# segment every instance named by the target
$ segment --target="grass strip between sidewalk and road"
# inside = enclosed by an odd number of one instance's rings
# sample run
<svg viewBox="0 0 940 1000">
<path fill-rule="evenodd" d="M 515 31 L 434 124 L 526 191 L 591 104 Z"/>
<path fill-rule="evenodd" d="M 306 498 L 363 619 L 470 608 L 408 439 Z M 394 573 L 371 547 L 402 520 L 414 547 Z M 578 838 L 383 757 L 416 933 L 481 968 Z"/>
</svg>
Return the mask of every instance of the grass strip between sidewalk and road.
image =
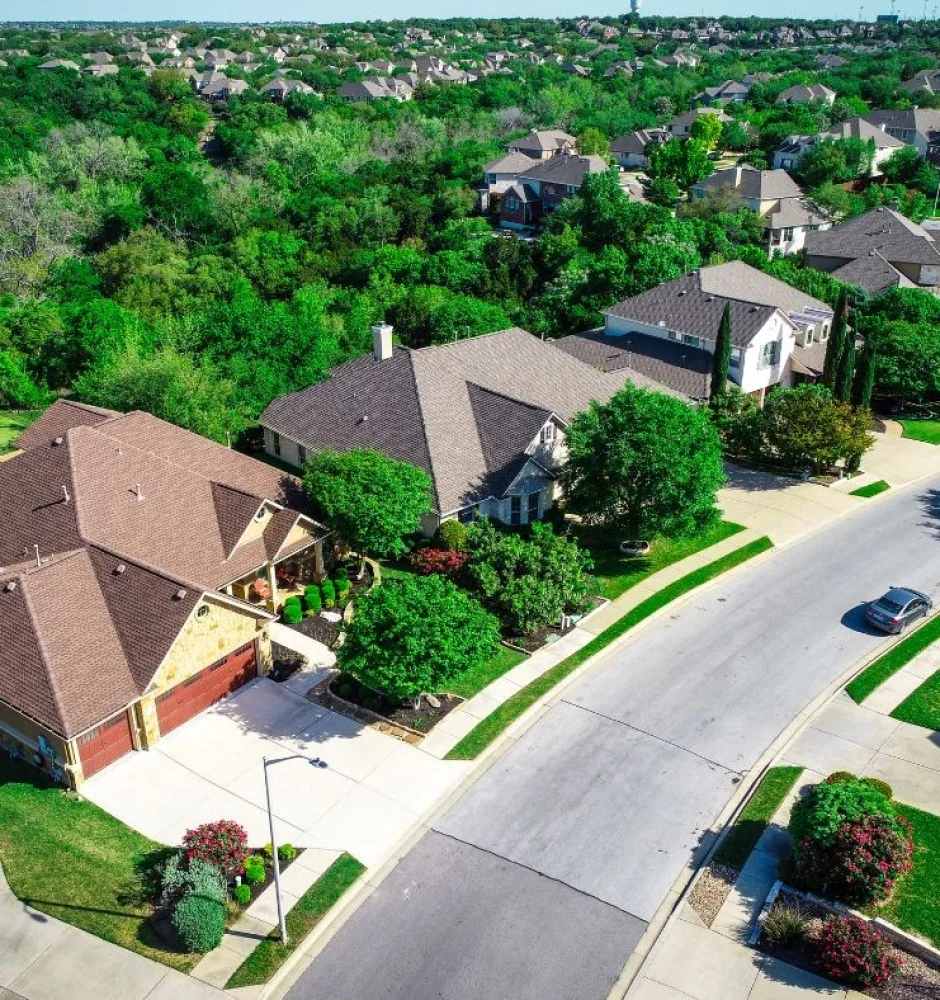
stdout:
<svg viewBox="0 0 940 1000">
<path fill-rule="evenodd" d="M 721 842 L 714 856 L 715 861 L 741 870 L 749 856 L 774 815 L 804 770 L 803 766 L 779 766 L 768 769 L 728 833 Z"/>
<path fill-rule="evenodd" d="M 915 632 L 897 643 L 870 664 L 846 686 L 846 692 L 856 703 L 860 703 L 889 678 L 940 637 L 940 615 L 936 615 Z"/>
<path fill-rule="evenodd" d="M 286 915 L 288 943 L 282 946 L 279 939 L 279 931 L 276 927 L 267 938 L 261 941 L 229 978 L 226 989 L 266 984 L 335 904 L 366 870 L 365 866 L 350 854 L 344 852 L 298 900 Z"/>
<path fill-rule="evenodd" d="M 892 718 L 932 730 L 940 730 L 940 670 L 938 670 L 909 695 L 891 714 Z"/>
<path fill-rule="evenodd" d="M 875 496 L 890 489 L 890 485 L 885 480 L 878 480 L 878 481 L 868 484 L 850 492 L 849 495 L 864 498 L 870 498 Z"/>
<path fill-rule="evenodd" d="M 522 688 L 482 720 L 447 753 L 446 759 L 474 759 L 531 706 L 585 662 L 647 618 L 668 604 L 744 562 L 772 548 L 773 542 L 766 535 L 745 545 L 673 582 L 637 605 L 580 649 Z"/>
</svg>

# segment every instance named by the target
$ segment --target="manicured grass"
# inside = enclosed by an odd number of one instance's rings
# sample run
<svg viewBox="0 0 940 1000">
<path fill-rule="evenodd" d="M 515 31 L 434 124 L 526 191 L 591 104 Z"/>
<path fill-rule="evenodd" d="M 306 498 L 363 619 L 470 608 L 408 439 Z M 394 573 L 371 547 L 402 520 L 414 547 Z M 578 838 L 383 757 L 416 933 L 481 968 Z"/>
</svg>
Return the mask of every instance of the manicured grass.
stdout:
<svg viewBox="0 0 940 1000">
<path fill-rule="evenodd" d="M 914 866 L 908 874 L 900 879 L 890 899 L 884 904 L 866 911 L 885 919 L 908 931 L 921 935 L 940 948 L 940 893 L 936 890 L 940 884 L 940 816 L 925 812 L 908 805 L 896 804 L 898 810 L 911 824 L 914 843 Z"/>
<path fill-rule="evenodd" d="M 277 928 L 272 931 L 270 936 L 259 943 L 232 975 L 226 984 L 226 989 L 266 984 L 293 952 L 365 870 L 365 866 L 350 854 L 344 852 L 299 899 L 286 916 L 288 944 L 281 945 Z"/>
<path fill-rule="evenodd" d="M 475 669 L 464 671 L 446 685 L 448 693 L 469 699 L 527 658 L 525 653 L 500 644 L 496 653 L 488 660 Z"/>
<path fill-rule="evenodd" d="M 853 700 L 860 703 L 886 680 L 899 670 L 940 637 L 940 614 L 929 620 L 915 632 L 899 642 L 880 657 L 874 661 L 846 686 L 846 691 Z"/>
<path fill-rule="evenodd" d="M 521 689 L 484 719 L 447 753 L 447 759 L 474 759 L 533 704 L 585 662 L 635 626 L 667 604 L 753 557 L 773 547 L 769 538 L 762 537 L 686 575 L 640 603 L 576 652 Z"/>
<path fill-rule="evenodd" d="M 202 957 L 167 950 L 153 932 L 148 919 L 151 908 L 138 866 L 166 857 L 167 848 L 141 835 L 91 803 L 41 782 L 41 775 L 27 765 L 0 756 L 0 859 L 11 888 L 17 897 L 34 908 L 99 937 L 187 973 Z"/>
<path fill-rule="evenodd" d="M 803 772 L 803 766 L 777 766 L 767 771 L 732 827 L 719 846 L 714 857 L 715 861 L 741 869 L 775 813 Z"/>
<path fill-rule="evenodd" d="M 866 498 L 870 498 L 890 489 L 890 485 L 885 480 L 880 480 L 861 487 L 855 490 L 851 491 L 849 495 Z"/>
<path fill-rule="evenodd" d="M 13 449 L 12 442 L 42 414 L 43 410 L 25 411 L 0 410 L 0 455 Z"/>
<path fill-rule="evenodd" d="M 623 534 L 610 529 L 585 526 L 572 526 L 573 532 L 583 546 L 589 550 L 594 562 L 594 575 L 598 582 L 600 595 L 611 600 L 619 596 L 657 571 L 726 539 L 743 530 L 743 526 L 720 520 L 715 526 L 695 537 L 684 539 L 655 538 L 650 556 L 630 558 L 620 554 L 619 545 L 623 540 Z"/>
<path fill-rule="evenodd" d="M 940 445 L 940 419 L 903 419 L 898 421 L 903 429 L 903 437 L 921 441 L 927 443 Z"/>
<path fill-rule="evenodd" d="M 940 671 L 937 671 L 906 698 L 891 714 L 893 718 L 933 730 L 940 730 Z"/>
</svg>

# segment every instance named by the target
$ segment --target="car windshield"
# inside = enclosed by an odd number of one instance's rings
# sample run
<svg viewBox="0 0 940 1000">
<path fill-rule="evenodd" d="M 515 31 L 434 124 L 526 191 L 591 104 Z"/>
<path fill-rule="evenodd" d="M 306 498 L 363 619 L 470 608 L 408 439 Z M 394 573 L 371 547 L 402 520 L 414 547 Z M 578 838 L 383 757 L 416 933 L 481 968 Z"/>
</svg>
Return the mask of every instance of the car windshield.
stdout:
<svg viewBox="0 0 940 1000">
<path fill-rule="evenodd" d="M 904 605 L 896 602 L 886 597 L 882 597 L 876 602 L 876 606 L 881 610 L 885 611 L 891 614 L 896 614 L 903 610 Z"/>
</svg>

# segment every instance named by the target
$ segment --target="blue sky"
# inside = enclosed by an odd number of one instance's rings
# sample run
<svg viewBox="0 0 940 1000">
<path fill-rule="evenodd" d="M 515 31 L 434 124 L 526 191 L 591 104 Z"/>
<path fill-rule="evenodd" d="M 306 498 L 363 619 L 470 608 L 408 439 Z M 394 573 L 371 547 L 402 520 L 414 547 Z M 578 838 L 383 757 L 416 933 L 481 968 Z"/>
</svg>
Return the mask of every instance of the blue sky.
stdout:
<svg viewBox="0 0 940 1000">
<path fill-rule="evenodd" d="M 0 0 L 0 21 L 27 17 L 46 20 L 119 20 L 123 21 L 185 19 L 196 17 L 200 20 L 231 21 L 283 20 L 326 22 L 336 20 L 419 17 L 480 16 L 489 17 L 528 16 L 617 15 L 629 9 L 627 1 L 542 0 L 357 0 L 342 6 L 317 0 L 205 0 L 196 6 L 189 0 L 29 0 Z M 851 0 L 836 0 L 822 4 L 809 0 L 794 0 L 773 11 L 755 0 L 724 0 L 717 6 L 690 0 L 645 0 L 644 10 L 665 15 L 700 15 L 704 9 L 708 16 L 761 14 L 799 18 L 826 17 L 858 17 L 858 3 Z M 865 0 L 865 18 L 873 21 L 875 13 L 889 9 L 888 0 Z M 922 6 L 913 0 L 900 0 L 901 12 L 918 17 Z"/>
</svg>

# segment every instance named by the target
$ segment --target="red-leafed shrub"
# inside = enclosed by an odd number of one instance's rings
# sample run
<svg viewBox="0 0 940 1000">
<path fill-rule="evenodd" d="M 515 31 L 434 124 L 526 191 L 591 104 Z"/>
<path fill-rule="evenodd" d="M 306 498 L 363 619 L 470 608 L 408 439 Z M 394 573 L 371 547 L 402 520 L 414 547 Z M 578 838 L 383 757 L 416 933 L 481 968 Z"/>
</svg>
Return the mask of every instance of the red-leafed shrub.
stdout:
<svg viewBox="0 0 940 1000">
<path fill-rule="evenodd" d="M 827 919 L 820 930 L 817 940 L 816 964 L 825 976 L 855 987 L 867 987 L 881 984 L 890 979 L 900 966 L 900 960 L 887 937 L 873 926 L 860 918 L 848 916 L 834 916 Z"/>
<path fill-rule="evenodd" d="M 439 574 L 452 577 L 458 574 L 463 568 L 469 557 L 467 552 L 428 547 L 415 550 L 411 556 L 411 562 L 414 569 L 421 575 Z"/>
<path fill-rule="evenodd" d="M 797 876 L 801 883 L 832 898 L 857 905 L 881 901 L 889 897 L 898 878 L 912 868 L 913 845 L 909 823 L 901 816 L 867 815 L 842 823 L 830 842 L 819 842 L 807 837 L 800 846 L 796 861 Z"/>
<path fill-rule="evenodd" d="M 247 834 L 243 827 L 233 820 L 221 820 L 215 822 L 203 824 L 185 833 L 182 844 L 183 853 L 187 863 L 195 859 L 199 859 L 215 866 L 227 879 L 231 879 L 242 872 L 245 860 L 248 855 Z"/>
</svg>

